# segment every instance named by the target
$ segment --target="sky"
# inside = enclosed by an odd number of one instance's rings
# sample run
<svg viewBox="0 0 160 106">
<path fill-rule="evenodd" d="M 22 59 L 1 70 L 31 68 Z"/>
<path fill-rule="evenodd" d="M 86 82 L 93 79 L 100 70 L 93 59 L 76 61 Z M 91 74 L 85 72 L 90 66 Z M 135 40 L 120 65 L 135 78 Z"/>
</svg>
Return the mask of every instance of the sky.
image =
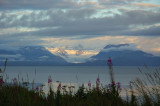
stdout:
<svg viewBox="0 0 160 106">
<path fill-rule="evenodd" d="M 0 0 L 0 49 L 15 50 L 21 47 L 26 46 L 40 46 L 44 47 L 51 52 L 58 55 L 66 54 L 62 56 L 70 62 L 82 62 L 87 58 L 98 53 L 101 50 L 108 44 L 131 44 L 130 49 L 136 49 L 141 50 L 145 52 L 150 53 L 156 56 L 160 56 L 160 0 Z"/>
</svg>

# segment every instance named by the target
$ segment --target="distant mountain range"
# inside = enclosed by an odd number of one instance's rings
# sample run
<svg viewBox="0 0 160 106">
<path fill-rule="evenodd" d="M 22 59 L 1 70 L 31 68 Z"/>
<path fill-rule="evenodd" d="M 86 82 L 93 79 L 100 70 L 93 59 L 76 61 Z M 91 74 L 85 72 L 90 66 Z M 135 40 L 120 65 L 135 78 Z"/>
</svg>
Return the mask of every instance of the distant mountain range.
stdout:
<svg viewBox="0 0 160 106">
<path fill-rule="evenodd" d="M 160 57 L 152 55 L 152 54 L 147 53 L 140 50 L 131 50 L 126 47 L 130 45 L 128 44 L 121 44 L 119 45 L 108 45 L 101 50 L 98 54 L 93 56 L 89 59 L 88 60 L 85 64 L 92 65 L 106 65 L 107 61 L 108 58 L 111 57 L 113 62 L 113 65 L 118 66 L 142 66 L 146 65 L 151 66 L 160 66 Z M 123 49 L 118 49 L 121 48 Z"/>
<path fill-rule="evenodd" d="M 11 65 L 64 65 L 68 64 L 65 59 L 62 58 L 51 53 L 46 49 L 44 47 L 38 46 L 27 46 L 25 47 L 18 48 L 20 49 L 18 50 L 9 51 L 5 50 L 0 50 L 0 60 L 4 60 L 6 59 L 4 58 L 8 58 L 8 63 L 6 64 Z M 2 61 L 1 62 L 1 64 L 3 64 Z"/>
<path fill-rule="evenodd" d="M 110 56 L 112 58 L 113 64 L 113 65 L 118 66 L 141 66 L 145 65 L 152 66 L 160 66 L 160 57 L 144 52 L 140 50 L 133 50 L 129 49 L 130 44 L 120 44 L 118 45 L 108 45 L 103 48 L 98 54 L 91 57 L 84 63 L 68 63 L 66 60 L 59 56 L 57 56 L 53 54 L 43 47 L 39 46 L 30 46 L 22 47 L 17 50 L 0 50 L 0 65 L 3 65 L 4 63 L 5 58 L 8 58 L 8 62 L 7 65 L 33 65 L 31 66 L 40 65 L 76 65 L 81 66 L 83 65 L 88 66 L 86 65 L 93 66 L 100 66 L 107 65 L 107 60 Z"/>
</svg>

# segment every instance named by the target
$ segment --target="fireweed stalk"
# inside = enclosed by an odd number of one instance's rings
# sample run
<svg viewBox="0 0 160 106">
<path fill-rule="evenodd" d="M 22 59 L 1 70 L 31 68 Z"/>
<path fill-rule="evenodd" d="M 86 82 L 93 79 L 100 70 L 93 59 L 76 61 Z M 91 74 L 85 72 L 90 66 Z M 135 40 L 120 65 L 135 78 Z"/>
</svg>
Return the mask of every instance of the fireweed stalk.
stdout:
<svg viewBox="0 0 160 106">
<path fill-rule="evenodd" d="M 90 79 L 88 83 L 89 90 L 91 90 L 91 84 Z"/>
<path fill-rule="evenodd" d="M 100 81 L 99 74 L 96 81 L 96 89 L 99 90 L 100 85 Z"/>
<path fill-rule="evenodd" d="M 50 75 L 48 78 L 48 85 L 51 89 L 52 87 L 52 79 Z"/>
</svg>

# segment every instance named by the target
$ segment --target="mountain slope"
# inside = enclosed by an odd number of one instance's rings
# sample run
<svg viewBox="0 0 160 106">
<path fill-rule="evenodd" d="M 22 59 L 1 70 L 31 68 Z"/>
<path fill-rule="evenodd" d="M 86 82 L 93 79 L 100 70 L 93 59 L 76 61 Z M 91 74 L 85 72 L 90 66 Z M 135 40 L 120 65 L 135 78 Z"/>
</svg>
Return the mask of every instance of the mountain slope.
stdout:
<svg viewBox="0 0 160 106">
<path fill-rule="evenodd" d="M 114 67 L 115 66 L 143 66 L 144 64 L 150 66 L 160 66 L 160 57 L 144 52 L 140 50 L 131 49 L 129 44 L 122 44 L 118 45 L 108 45 L 103 48 L 98 54 L 93 56 L 89 58 L 87 62 L 83 63 L 76 63 L 78 64 L 71 63 L 67 63 L 66 60 L 59 56 L 57 56 L 51 53 L 46 49 L 44 47 L 38 46 L 30 46 L 22 47 L 17 50 L 0 50 L 0 65 L 3 65 L 4 63 L 5 58 L 8 58 L 8 65 L 33 65 L 31 66 L 40 65 L 46 66 L 53 65 L 87 65 L 92 66 L 99 65 L 104 66 L 102 65 L 107 65 L 107 60 L 110 56 L 112 59 Z"/>
<path fill-rule="evenodd" d="M 8 58 L 8 65 L 64 65 L 68 63 L 62 58 L 51 53 L 46 49 L 44 47 L 38 46 L 25 46 L 27 47 L 23 47 L 19 48 L 19 50 L 12 51 L 0 50 L 4 52 L 1 52 L 0 54 L 4 54 L 2 55 L 0 55 L 0 59 L 3 60 L 6 58 Z"/>
<path fill-rule="evenodd" d="M 108 58 L 111 57 L 113 61 L 113 64 L 115 65 L 122 66 L 120 65 L 127 66 L 141 66 L 145 64 L 148 65 L 155 66 L 159 66 L 160 64 L 160 57 L 154 56 L 152 54 L 146 53 L 140 50 L 136 50 L 124 49 L 124 47 L 121 51 L 121 49 L 117 49 L 124 46 L 125 47 L 130 45 L 128 44 L 122 44 L 118 45 L 108 45 L 101 50 L 98 54 L 91 57 L 86 63 L 87 64 L 91 64 L 92 62 L 92 65 L 99 65 L 100 62 L 102 65 L 106 65 L 107 61 Z"/>
<path fill-rule="evenodd" d="M 28 46 L 26 47 L 20 48 L 20 50 L 18 50 L 18 53 L 21 54 L 22 58 L 23 56 L 25 60 L 36 61 L 53 61 L 62 62 L 66 61 L 62 58 L 58 56 L 54 55 L 47 50 L 43 47 L 37 46 Z"/>
</svg>

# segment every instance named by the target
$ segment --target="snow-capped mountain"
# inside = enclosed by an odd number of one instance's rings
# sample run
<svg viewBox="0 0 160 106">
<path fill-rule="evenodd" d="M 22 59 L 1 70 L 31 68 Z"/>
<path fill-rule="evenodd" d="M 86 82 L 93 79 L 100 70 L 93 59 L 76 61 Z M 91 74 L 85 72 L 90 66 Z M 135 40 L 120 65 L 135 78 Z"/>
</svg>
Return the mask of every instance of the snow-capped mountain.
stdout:
<svg viewBox="0 0 160 106">
<path fill-rule="evenodd" d="M 26 64 L 31 65 L 54 65 L 61 64 L 63 65 L 68 63 L 62 58 L 51 53 L 46 49 L 44 47 L 38 46 L 25 46 L 27 47 L 22 47 L 17 50 L 12 50 L 14 51 L 8 50 L 0 50 L 0 57 L 1 61 L 4 60 L 6 59 L 4 58 L 8 58 L 8 63 L 11 64 L 16 65 L 16 63 L 20 65 Z"/>
<path fill-rule="evenodd" d="M 47 49 L 43 47 L 39 46 L 30 46 L 22 47 L 17 50 L 0 50 L 0 65 L 3 65 L 6 58 L 8 58 L 8 65 L 107 65 L 107 60 L 110 56 L 112 58 L 113 64 L 113 65 L 118 66 L 140 66 L 144 65 L 155 66 L 160 66 L 160 57 L 156 56 L 153 55 L 140 50 L 135 49 L 135 47 L 133 50 L 133 46 L 129 44 L 121 44 L 119 45 L 108 45 L 103 48 L 98 54 L 91 56 L 88 60 L 86 56 L 86 59 L 87 61 L 83 63 L 68 63 L 67 60 L 70 57 L 65 58 L 58 56 L 52 53 Z M 76 58 L 74 59 L 79 59 L 75 54 Z M 75 60 L 78 61 L 80 60 Z"/>
</svg>

